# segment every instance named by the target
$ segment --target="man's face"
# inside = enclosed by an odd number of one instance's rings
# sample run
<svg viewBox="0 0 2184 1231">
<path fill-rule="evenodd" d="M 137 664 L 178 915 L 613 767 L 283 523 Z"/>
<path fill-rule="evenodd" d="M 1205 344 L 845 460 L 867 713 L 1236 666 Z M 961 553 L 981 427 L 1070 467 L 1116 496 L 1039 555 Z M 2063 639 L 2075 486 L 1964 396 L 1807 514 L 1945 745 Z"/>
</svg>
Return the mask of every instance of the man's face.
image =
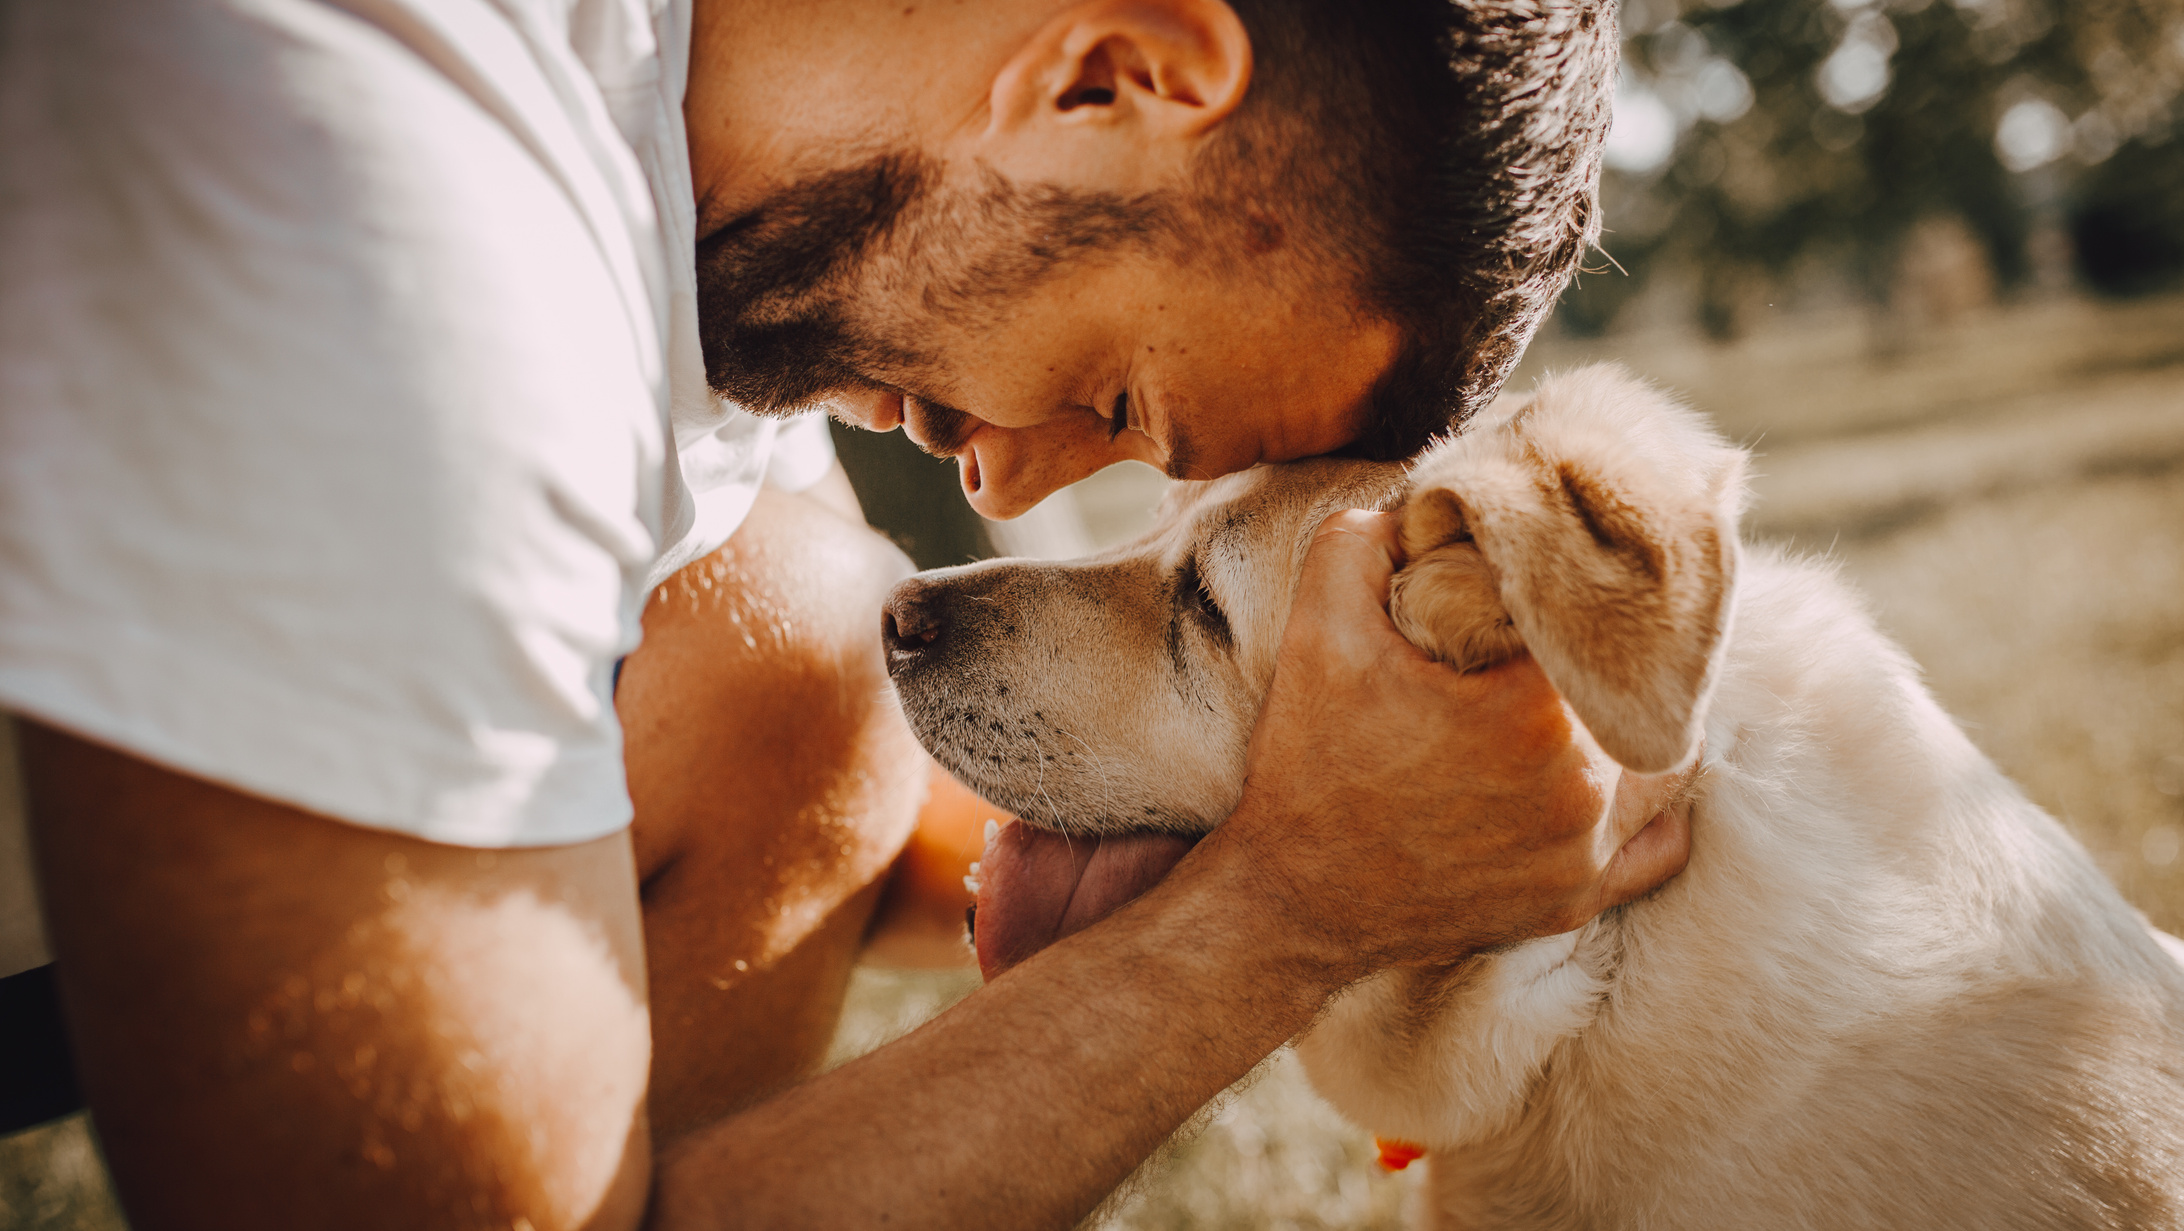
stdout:
<svg viewBox="0 0 2184 1231">
<path fill-rule="evenodd" d="M 1395 326 L 1355 309 L 1350 295 L 1320 289 L 1289 264 L 1255 265 L 1248 250 L 1216 256 L 1194 249 L 1194 232 L 1155 202 L 1028 193 L 990 175 L 944 172 L 902 155 L 876 157 L 779 188 L 699 244 L 701 331 L 714 388 L 761 414 L 823 409 L 874 431 L 901 427 L 928 451 L 959 459 L 966 495 L 984 515 L 1012 517 L 1061 487 L 1121 459 L 1142 460 L 1181 478 L 1211 478 L 1258 464 L 1331 452 L 1359 434 L 1372 390 L 1400 344 Z"/>
</svg>

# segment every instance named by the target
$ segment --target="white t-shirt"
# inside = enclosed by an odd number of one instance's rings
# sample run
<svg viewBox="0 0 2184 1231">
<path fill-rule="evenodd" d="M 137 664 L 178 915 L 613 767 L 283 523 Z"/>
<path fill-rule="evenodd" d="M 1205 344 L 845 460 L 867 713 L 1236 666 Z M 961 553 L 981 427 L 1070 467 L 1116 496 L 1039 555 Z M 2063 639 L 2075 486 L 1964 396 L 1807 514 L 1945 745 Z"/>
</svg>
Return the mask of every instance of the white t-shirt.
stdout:
<svg viewBox="0 0 2184 1231">
<path fill-rule="evenodd" d="M 630 819 L 609 674 L 638 638 L 638 613 L 651 582 L 726 540 L 766 478 L 793 489 L 817 480 L 832 460 L 821 421 L 761 421 L 707 393 L 695 322 L 693 198 L 680 110 L 688 56 L 689 0 L 18 0 L 0 15 L 0 705 L 207 779 L 359 824 L 480 847 L 570 843 L 616 831 Z"/>
</svg>

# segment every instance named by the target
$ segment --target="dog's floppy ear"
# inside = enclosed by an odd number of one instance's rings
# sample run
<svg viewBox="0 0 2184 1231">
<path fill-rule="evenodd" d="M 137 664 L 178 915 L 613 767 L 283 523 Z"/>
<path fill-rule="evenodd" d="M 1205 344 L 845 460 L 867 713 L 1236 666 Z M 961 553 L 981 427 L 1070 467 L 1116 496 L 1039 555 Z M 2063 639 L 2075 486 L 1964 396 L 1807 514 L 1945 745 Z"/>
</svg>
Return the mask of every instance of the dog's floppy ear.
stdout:
<svg viewBox="0 0 2184 1231">
<path fill-rule="evenodd" d="M 1414 468 L 1399 527 L 1408 562 L 1390 595 L 1398 628 L 1434 656 L 1464 669 L 1484 667 L 1528 648 L 1604 751 L 1631 770 L 1659 773 L 1682 765 L 1694 754 L 1725 645 L 1737 555 L 1736 521 L 1743 495 L 1743 451 L 1730 447 L 1696 414 L 1616 367 L 1595 367 L 1545 380 L 1527 403 L 1488 417 L 1422 455 Z"/>
</svg>

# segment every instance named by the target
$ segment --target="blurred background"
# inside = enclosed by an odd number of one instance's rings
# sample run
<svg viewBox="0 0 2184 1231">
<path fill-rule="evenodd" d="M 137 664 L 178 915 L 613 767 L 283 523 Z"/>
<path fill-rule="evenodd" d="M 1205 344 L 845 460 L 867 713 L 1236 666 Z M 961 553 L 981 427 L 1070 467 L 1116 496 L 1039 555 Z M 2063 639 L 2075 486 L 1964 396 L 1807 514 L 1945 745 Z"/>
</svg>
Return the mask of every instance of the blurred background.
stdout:
<svg viewBox="0 0 2184 1231">
<path fill-rule="evenodd" d="M 2124 893 L 2162 927 L 2184 932 L 2184 0 L 1627 0 L 1626 59 L 1609 153 L 1603 250 L 1561 304 L 1511 386 L 1520 391 L 1547 370 L 1614 359 L 1682 393 L 1760 455 L 1748 532 L 1836 560 L 1981 747 L 2079 835 Z M 1095 1223 L 1112 1229 L 1397 1227 L 1417 1177 L 1379 1172 L 1368 1137 L 1333 1116 L 1281 1055 L 1141 1174 Z M 839 435 L 840 450 L 872 518 L 927 568 L 999 554 L 1071 556 L 1142 532 L 1166 481 L 1140 465 L 1111 468 L 1007 525 L 982 522 L 955 493 L 954 466 L 924 459 L 896 436 Z M 82 1117 L 0 1140 L 0 1229 L 120 1227 Z M 975 984 L 975 974 L 908 973 L 861 970 L 836 1052 L 848 1057 L 912 1027 Z"/>
</svg>

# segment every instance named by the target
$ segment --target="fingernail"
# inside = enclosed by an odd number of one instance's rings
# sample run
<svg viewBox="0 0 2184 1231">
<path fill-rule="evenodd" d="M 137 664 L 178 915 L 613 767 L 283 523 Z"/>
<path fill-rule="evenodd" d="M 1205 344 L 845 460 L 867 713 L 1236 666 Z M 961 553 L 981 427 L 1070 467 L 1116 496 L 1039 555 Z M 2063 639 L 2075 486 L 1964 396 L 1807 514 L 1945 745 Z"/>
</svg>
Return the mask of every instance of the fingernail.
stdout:
<svg viewBox="0 0 2184 1231">
<path fill-rule="evenodd" d="M 997 820 L 990 818 L 985 823 L 983 838 L 986 845 L 990 846 L 997 836 L 1000 828 Z"/>
</svg>

